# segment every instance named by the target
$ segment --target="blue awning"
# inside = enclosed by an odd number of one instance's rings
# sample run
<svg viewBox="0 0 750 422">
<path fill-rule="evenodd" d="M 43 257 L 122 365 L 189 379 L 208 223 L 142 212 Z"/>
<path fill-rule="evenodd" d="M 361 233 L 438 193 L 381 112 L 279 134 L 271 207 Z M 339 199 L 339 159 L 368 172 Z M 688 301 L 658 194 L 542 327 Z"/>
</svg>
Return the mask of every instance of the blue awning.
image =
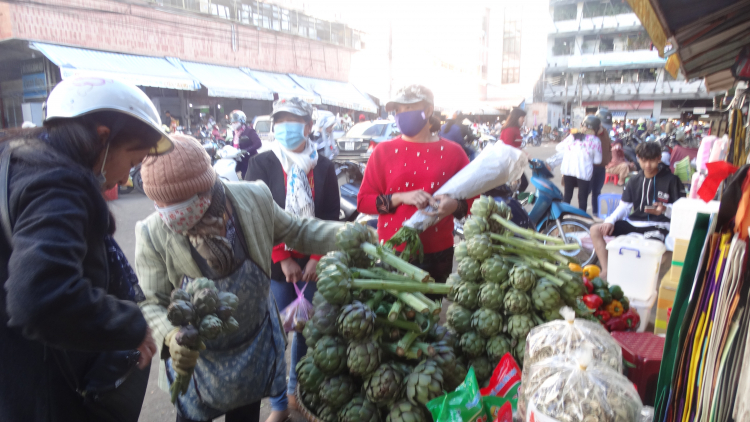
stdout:
<svg viewBox="0 0 750 422">
<path fill-rule="evenodd" d="M 293 79 L 306 90 L 311 91 L 320 96 L 322 104 L 326 104 L 355 110 L 376 113 L 378 109 L 377 105 L 367 96 L 355 88 L 352 84 L 345 82 L 333 81 L 301 76 L 290 74 Z"/>
<path fill-rule="evenodd" d="M 196 78 L 207 88 L 209 96 L 215 97 L 238 98 L 266 100 L 274 100 L 273 91 L 260 83 L 238 68 L 191 62 L 180 61 L 176 59 L 169 59 L 174 63 L 179 62 L 187 72 Z"/>
<path fill-rule="evenodd" d="M 115 79 L 142 86 L 187 90 L 193 90 L 200 89 L 200 83 L 193 77 L 183 70 L 174 66 L 164 58 L 114 53 L 35 42 L 31 46 L 37 49 L 60 68 L 62 79 L 66 79 L 74 76 L 91 76 Z"/>
<path fill-rule="evenodd" d="M 306 101 L 311 104 L 321 104 L 320 97 L 302 87 L 286 74 L 275 73 L 255 70 L 244 67 L 240 69 L 262 85 L 278 95 L 281 98 L 298 97 Z"/>
<path fill-rule="evenodd" d="M 627 111 L 611 111 L 612 117 L 616 119 L 625 119 L 626 115 L 627 115 Z"/>
</svg>

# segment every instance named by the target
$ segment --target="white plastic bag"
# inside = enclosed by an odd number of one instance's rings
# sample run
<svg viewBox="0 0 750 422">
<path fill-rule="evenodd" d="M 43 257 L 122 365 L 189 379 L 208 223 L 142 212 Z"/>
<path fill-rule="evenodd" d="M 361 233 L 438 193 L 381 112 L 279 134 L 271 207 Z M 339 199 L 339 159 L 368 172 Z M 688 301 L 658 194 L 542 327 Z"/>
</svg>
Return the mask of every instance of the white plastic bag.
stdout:
<svg viewBox="0 0 750 422">
<path fill-rule="evenodd" d="M 527 336 L 524 358 L 523 373 L 527 373 L 528 368 L 535 363 L 554 356 L 569 355 L 573 352 L 586 346 L 591 348 L 594 361 L 602 363 L 608 366 L 614 371 L 622 374 L 622 352 L 621 347 L 600 323 L 581 319 L 575 319 L 575 313 L 570 307 L 564 307 L 559 311 L 564 320 L 556 320 L 534 327 Z"/>
<path fill-rule="evenodd" d="M 304 297 L 304 292 L 308 285 L 306 282 L 302 289 L 299 289 L 296 283 L 292 283 L 297 294 L 297 298 L 280 312 L 285 332 L 295 331 L 301 333 L 304 328 L 306 322 L 309 320 L 313 313 L 313 305 Z"/>
<path fill-rule="evenodd" d="M 528 158 L 524 152 L 516 148 L 511 147 L 500 141 L 486 148 L 470 163 L 456 174 L 439 189 L 432 196 L 448 195 L 457 200 L 472 198 L 504 184 L 520 178 L 528 163 Z M 428 216 L 421 209 L 403 224 L 404 227 L 412 228 L 420 232 L 437 223 L 437 216 Z M 437 211 L 429 205 L 424 211 L 431 212 Z"/>
<path fill-rule="evenodd" d="M 519 400 L 518 409 L 525 421 L 594 422 L 641 422 L 643 405 L 632 383 L 623 375 L 614 371 L 608 366 L 594 360 L 590 349 L 584 348 L 571 354 L 555 356 L 533 364 L 523 375 L 523 391 Z"/>
</svg>

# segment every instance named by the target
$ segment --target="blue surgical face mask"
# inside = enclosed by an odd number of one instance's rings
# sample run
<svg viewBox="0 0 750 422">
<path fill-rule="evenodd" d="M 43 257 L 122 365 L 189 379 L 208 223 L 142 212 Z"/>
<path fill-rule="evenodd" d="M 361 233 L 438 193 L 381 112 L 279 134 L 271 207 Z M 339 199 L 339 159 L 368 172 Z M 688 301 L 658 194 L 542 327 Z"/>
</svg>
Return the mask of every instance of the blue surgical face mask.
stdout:
<svg viewBox="0 0 750 422">
<path fill-rule="evenodd" d="M 297 122 L 282 122 L 274 125 L 274 136 L 276 141 L 289 150 L 296 150 L 306 139 L 304 132 L 305 124 Z"/>
</svg>

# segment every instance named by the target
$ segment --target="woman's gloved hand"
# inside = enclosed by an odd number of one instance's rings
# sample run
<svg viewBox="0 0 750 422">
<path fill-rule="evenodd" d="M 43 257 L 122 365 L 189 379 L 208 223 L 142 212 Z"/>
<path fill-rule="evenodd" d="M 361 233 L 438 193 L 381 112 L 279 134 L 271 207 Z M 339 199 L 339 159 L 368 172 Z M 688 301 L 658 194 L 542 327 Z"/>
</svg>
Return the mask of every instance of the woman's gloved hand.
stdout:
<svg viewBox="0 0 750 422">
<path fill-rule="evenodd" d="M 165 338 L 165 343 L 169 348 L 170 355 L 172 359 L 172 366 L 176 373 L 185 376 L 189 376 L 193 371 L 197 363 L 201 350 L 205 350 L 205 346 L 202 342 L 199 350 L 194 350 L 178 344 L 176 340 L 176 334 L 179 330 L 179 328 L 175 328 L 169 332 Z"/>
</svg>

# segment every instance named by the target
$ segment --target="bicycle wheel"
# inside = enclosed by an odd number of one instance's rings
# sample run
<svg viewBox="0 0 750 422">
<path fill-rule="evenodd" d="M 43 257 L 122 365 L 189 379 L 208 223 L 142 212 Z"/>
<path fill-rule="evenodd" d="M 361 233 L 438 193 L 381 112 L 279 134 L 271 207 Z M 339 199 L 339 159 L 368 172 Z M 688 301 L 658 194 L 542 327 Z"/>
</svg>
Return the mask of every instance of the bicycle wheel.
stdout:
<svg viewBox="0 0 750 422">
<path fill-rule="evenodd" d="M 561 224 L 567 243 L 574 243 L 579 245 L 580 249 L 559 252 L 563 255 L 572 258 L 578 262 L 582 267 L 594 263 L 597 258 L 590 236 L 590 224 L 586 222 L 575 219 L 562 219 Z M 545 228 L 545 234 L 552 237 L 562 237 L 559 232 L 557 224 L 552 220 Z"/>
</svg>

